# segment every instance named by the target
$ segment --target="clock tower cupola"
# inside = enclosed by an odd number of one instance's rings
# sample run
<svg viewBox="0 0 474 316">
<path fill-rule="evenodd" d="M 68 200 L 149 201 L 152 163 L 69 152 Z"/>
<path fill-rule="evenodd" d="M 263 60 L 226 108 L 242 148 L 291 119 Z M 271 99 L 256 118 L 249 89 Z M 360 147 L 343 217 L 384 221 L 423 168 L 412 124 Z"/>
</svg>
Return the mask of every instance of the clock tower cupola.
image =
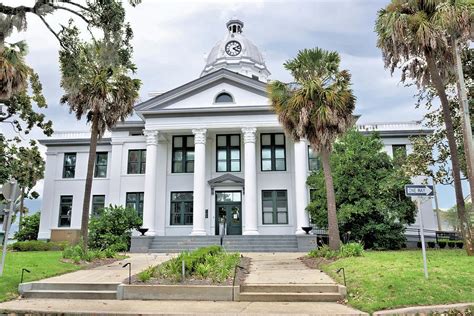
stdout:
<svg viewBox="0 0 474 316">
<path fill-rule="evenodd" d="M 242 34 L 243 32 L 244 23 L 237 19 L 231 19 L 226 23 L 227 33 L 224 38 L 215 45 L 207 57 L 206 65 L 201 74 L 203 76 L 214 71 L 224 68 L 258 80 L 266 82 L 270 73 L 266 66 L 262 55 L 256 46 Z"/>
</svg>

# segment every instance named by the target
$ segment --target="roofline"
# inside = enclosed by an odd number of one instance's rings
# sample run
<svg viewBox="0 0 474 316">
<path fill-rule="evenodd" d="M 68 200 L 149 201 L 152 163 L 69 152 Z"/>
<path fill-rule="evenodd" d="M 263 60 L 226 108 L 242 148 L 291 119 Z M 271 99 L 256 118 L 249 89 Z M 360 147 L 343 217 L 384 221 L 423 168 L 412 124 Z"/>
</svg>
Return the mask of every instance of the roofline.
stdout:
<svg viewBox="0 0 474 316">
<path fill-rule="evenodd" d="M 73 139 L 46 139 L 38 140 L 38 142 L 42 145 L 49 147 L 58 146 L 66 146 L 70 145 L 77 146 L 85 146 L 85 145 L 89 146 L 90 144 L 90 139 L 88 138 L 77 138 Z M 98 141 L 98 145 L 110 145 L 111 143 L 111 138 L 103 138 Z"/>
<path fill-rule="evenodd" d="M 177 95 L 184 94 L 193 90 L 197 87 L 201 87 L 216 80 L 223 78 L 230 77 L 240 80 L 244 84 L 266 93 L 266 83 L 262 82 L 224 68 L 218 70 L 184 84 L 173 89 L 167 91 L 162 94 L 149 99 L 139 104 L 134 107 L 135 111 L 140 115 L 143 111 L 148 109 L 152 105 L 158 103 L 163 103 L 171 100 Z"/>
</svg>

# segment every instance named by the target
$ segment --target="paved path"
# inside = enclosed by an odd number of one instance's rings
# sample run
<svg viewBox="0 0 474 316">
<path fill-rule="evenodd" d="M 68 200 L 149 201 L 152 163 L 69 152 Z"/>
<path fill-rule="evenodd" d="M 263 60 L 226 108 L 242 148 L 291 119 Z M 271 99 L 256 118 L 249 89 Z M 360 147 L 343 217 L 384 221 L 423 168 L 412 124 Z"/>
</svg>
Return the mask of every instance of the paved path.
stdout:
<svg viewBox="0 0 474 316">
<path fill-rule="evenodd" d="M 108 314 L 133 315 L 140 314 L 153 315 L 171 314 L 192 315 L 196 314 L 239 315 L 282 314 L 303 315 L 369 315 L 339 303 L 313 302 L 229 302 L 195 301 L 168 301 L 94 300 L 44 299 L 23 299 L 0 303 L 0 314 L 3 312 L 23 314 L 28 313 L 43 313 L 47 314 L 56 313 L 70 313 L 87 315 Z M 298 258 L 305 254 L 302 253 L 247 253 L 243 255 L 253 258 L 250 271 L 245 284 L 334 284 L 335 282 L 325 274 L 317 270 L 307 268 Z M 158 264 L 169 259 L 171 255 L 159 254 L 130 254 L 130 258 L 108 265 L 99 267 L 89 270 L 82 270 L 42 280 L 41 282 L 111 283 L 123 281 L 128 275 L 128 269 L 121 268 L 125 263 L 132 262 L 132 274 L 138 273 L 149 266 Z"/>
<path fill-rule="evenodd" d="M 58 313 L 71 313 L 73 310 L 75 315 L 86 315 L 109 314 L 132 315 L 142 314 L 149 315 L 179 314 L 184 315 L 208 314 L 221 315 L 260 315 L 264 314 L 319 315 L 369 315 L 343 305 L 334 303 L 315 303 L 297 302 L 293 303 L 277 302 L 238 302 L 172 301 L 128 301 L 106 300 L 63 300 L 41 299 L 27 299 L 7 302 L 0 304 L 0 313 L 5 312 L 22 314 L 35 313 L 42 313 L 47 314 Z"/>
<path fill-rule="evenodd" d="M 250 274 L 246 278 L 245 283 L 250 285 L 255 284 L 335 284 L 336 282 L 323 272 L 319 270 L 309 268 L 297 258 L 304 256 L 306 253 L 246 253 L 243 255 L 251 258 Z"/>
<path fill-rule="evenodd" d="M 141 271 L 152 265 L 156 265 L 169 259 L 171 256 L 163 254 L 128 254 L 129 258 L 125 259 L 106 265 L 87 270 L 81 270 L 45 279 L 37 282 L 52 283 L 121 283 L 124 279 L 128 277 L 128 268 L 121 268 L 125 264 L 131 261 L 132 275 Z"/>
</svg>

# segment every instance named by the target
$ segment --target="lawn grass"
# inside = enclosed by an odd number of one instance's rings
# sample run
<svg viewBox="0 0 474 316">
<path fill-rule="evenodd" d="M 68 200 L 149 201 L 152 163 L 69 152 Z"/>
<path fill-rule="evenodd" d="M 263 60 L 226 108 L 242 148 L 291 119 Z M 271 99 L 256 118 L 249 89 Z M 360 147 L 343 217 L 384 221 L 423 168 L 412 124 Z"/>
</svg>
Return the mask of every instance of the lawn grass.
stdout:
<svg viewBox="0 0 474 316">
<path fill-rule="evenodd" d="M 21 276 L 21 269 L 25 268 L 31 271 L 31 273 L 24 273 L 24 282 L 27 282 L 41 279 L 81 269 L 81 266 L 70 263 L 64 263 L 60 261 L 62 258 L 62 253 L 59 251 L 35 251 L 33 252 L 8 252 L 6 256 L 6 261 L 3 276 L 0 277 L 0 302 L 12 299 L 18 296 L 18 292 L 17 291 Z"/>
<path fill-rule="evenodd" d="M 342 283 L 342 277 L 334 272 L 344 266 L 348 290 L 348 300 L 350 305 L 367 312 L 373 312 L 378 310 L 409 306 L 467 302 L 474 302 L 474 257 L 467 257 L 465 250 L 427 250 L 429 280 L 424 279 L 422 255 L 420 250 L 407 251 L 365 252 L 363 257 L 355 257 L 342 259 L 328 265 L 322 265 L 323 270 Z"/>
</svg>

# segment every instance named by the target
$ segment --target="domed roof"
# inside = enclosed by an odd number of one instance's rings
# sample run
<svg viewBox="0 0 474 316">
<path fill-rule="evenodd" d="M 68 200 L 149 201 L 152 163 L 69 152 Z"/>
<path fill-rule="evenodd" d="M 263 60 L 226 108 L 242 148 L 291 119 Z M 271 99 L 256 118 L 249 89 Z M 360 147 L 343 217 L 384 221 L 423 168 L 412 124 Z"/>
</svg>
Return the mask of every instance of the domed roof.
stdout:
<svg viewBox="0 0 474 316">
<path fill-rule="evenodd" d="M 228 32 L 224 38 L 218 42 L 216 44 L 208 54 L 205 67 L 201 75 L 202 76 L 219 69 L 224 68 L 252 77 L 252 76 L 256 76 L 262 81 L 266 80 L 270 73 L 266 67 L 263 57 L 256 45 L 255 45 L 242 34 L 243 22 L 234 19 L 227 22 Z"/>
</svg>

